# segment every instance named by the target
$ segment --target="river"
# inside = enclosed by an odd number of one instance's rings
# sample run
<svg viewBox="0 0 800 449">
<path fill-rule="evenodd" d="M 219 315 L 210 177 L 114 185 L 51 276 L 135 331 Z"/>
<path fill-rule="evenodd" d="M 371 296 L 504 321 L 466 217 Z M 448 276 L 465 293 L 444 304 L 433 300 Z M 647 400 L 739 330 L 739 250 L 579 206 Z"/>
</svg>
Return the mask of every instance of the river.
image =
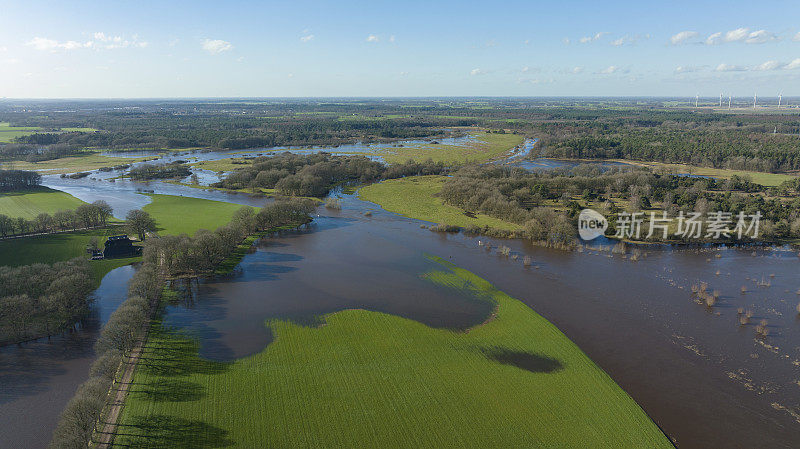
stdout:
<svg viewBox="0 0 800 449">
<path fill-rule="evenodd" d="M 437 327 L 463 328 L 475 324 L 488 312 L 483 304 L 471 303 L 418 279 L 418 273 L 425 269 L 425 253 L 440 256 L 476 273 L 525 303 L 556 325 L 630 394 L 679 447 L 799 447 L 800 423 L 792 413 L 800 413 L 800 320 L 794 308 L 800 299 L 800 257 L 784 248 L 692 248 L 650 247 L 638 261 L 595 249 L 568 252 L 538 248 L 518 240 L 495 240 L 458 234 L 435 233 L 421 228 L 419 221 L 401 217 L 350 195 L 344 195 L 342 212 L 319 208 L 311 226 L 261 241 L 230 276 L 195 282 L 191 298 L 167 308 L 165 322 L 198 336 L 205 358 L 229 360 L 258 352 L 272 341 L 264 320 L 275 317 L 311 322 L 320 314 L 356 307 L 400 315 Z M 97 293 L 96 312 L 77 333 L 0 350 L 0 447 L 41 447 L 47 442 L 60 410 L 87 374 L 98 328 L 123 298 L 132 268 L 124 267 L 108 274 Z M 119 215 L 148 201 L 136 190 L 189 196 L 254 205 L 263 205 L 264 198 L 224 193 L 161 183 L 110 182 L 90 179 L 72 180 L 48 176 L 45 183 L 85 200 L 106 199 Z M 719 303 L 710 309 L 692 301 L 689 287 L 703 280 L 721 293 Z M 502 257 L 478 244 L 478 240 L 509 245 L 518 256 L 531 255 L 534 266 L 525 269 L 520 260 Z M 767 318 L 770 335 L 764 340 L 755 338 L 755 323 Z M 753 311 L 752 324 L 738 325 L 738 307 Z"/>
</svg>

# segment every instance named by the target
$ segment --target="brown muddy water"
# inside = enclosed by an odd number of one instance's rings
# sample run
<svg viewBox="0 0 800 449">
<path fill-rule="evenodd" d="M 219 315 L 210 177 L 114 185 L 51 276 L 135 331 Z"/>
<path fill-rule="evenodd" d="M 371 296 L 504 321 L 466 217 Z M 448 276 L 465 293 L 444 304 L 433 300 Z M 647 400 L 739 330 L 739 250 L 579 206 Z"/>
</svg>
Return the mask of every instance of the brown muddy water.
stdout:
<svg viewBox="0 0 800 449">
<path fill-rule="evenodd" d="M 321 314 L 356 307 L 396 314 L 436 327 L 466 328 L 481 322 L 490 312 L 490 305 L 464 298 L 419 278 L 432 267 L 424 255 L 437 255 L 473 272 L 527 304 L 556 325 L 628 392 L 680 448 L 735 447 L 800 447 L 800 321 L 794 308 L 800 300 L 800 260 L 794 252 L 762 249 L 684 250 L 654 247 L 636 261 L 603 251 L 566 252 L 532 247 L 522 242 L 437 233 L 420 228 L 421 222 L 397 216 L 345 194 L 341 213 L 320 208 L 311 226 L 262 240 L 230 276 L 191 283 L 184 301 L 167 308 L 164 322 L 198 336 L 203 356 L 218 360 L 231 360 L 261 351 L 272 339 L 264 320 L 280 317 L 310 324 L 317 323 Z M 0 447 L 41 447 L 47 442 L 58 412 L 88 371 L 92 352 L 42 351 L 33 346 L 23 347 L 40 361 L 17 370 L 15 383 L 0 386 Z M 702 280 L 721 294 L 718 303 L 710 309 L 693 301 L 689 287 Z M 481 241 L 512 246 L 515 261 L 477 243 Z M 755 328 L 761 319 L 768 319 L 769 337 L 757 340 Z M 737 308 L 753 311 L 749 325 L 738 325 Z M 17 348 L 0 351 L 0 374 L 11 356 Z M 534 266 L 523 268 L 522 255 L 531 255 Z M 34 371 L 39 380 L 19 380 Z M 52 421 L 39 421 L 39 414 L 51 415 Z"/>
<path fill-rule="evenodd" d="M 262 240 L 231 276 L 196 283 L 183 302 L 167 309 L 166 324 L 184 329 L 200 338 L 202 355 L 211 359 L 229 360 L 261 351 L 272 339 L 264 319 L 285 318 L 312 324 L 320 314 L 356 307 L 401 315 L 437 327 L 465 328 L 480 322 L 489 314 L 488 305 L 468 301 L 421 281 L 418 275 L 431 268 L 424 255 L 438 255 L 470 270 L 524 302 L 558 326 L 633 397 L 679 447 L 799 447 L 800 436 L 800 323 L 795 308 L 800 299 L 800 264 L 796 252 L 760 249 L 696 249 L 682 250 L 654 247 L 636 262 L 605 251 L 564 252 L 527 246 L 519 241 L 491 241 L 512 246 L 519 259 L 505 258 L 477 243 L 488 239 L 457 234 L 437 234 L 421 228 L 418 221 L 402 218 L 346 195 L 343 212 L 326 212 L 307 228 Z M 691 284 L 704 281 L 721 296 L 713 308 L 695 303 L 691 296 Z M 768 319 L 769 336 L 763 340 L 756 338 L 755 328 L 761 319 Z M 753 312 L 749 325 L 738 325 L 738 307 Z M 524 254 L 533 256 L 533 266 L 525 269 L 521 261 Z M 371 217 L 362 216 L 366 209 L 374 210 Z M 748 293 L 739 291 L 746 284 Z"/>
<path fill-rule="evenodd" d="M 22 344 L 0 347 L 0 448 L 41 448 L 47 446 L 62 410 L 80 384 L 88 379 L 89 368 L 95 357 L 94 348 L 100 329 L 115 309 L 126 299 L 128 281 L 136 270 L 132 265 L 115 269 L 107 274 L 94 294 L 95 298 L 90 315 L 81 322 L 77 331 L 50 338 L 44 338 Z"/>
</svg>

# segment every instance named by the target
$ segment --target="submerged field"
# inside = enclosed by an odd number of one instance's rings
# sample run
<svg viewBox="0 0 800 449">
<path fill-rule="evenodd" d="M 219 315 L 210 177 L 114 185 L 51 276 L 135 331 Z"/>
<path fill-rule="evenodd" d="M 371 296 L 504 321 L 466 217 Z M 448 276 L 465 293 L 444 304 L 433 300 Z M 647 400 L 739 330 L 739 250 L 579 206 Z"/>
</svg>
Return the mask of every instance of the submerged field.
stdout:
<svg viewBox="0 0 800 449">
<path fill-rule="evenodd" d="M 412 218 L 438 223 L 465 227 L 470 225 L 481 226 L 488 226 L 498 229 L 514 230 L 519 229 L 519 225 L 482 214 L 476 214 L 474 218 L 466 215 L 461 209 L 443 203 L 438 195 L 447 176 L 417 176 L 388 180 L 363 187 L 359 190 L 360 198 L 377 204 L 386 210 Z"/>
<path fill-rule="evenodd" d="M 0 193 L 0 213 L 13 218 L 21 217 L 29 220 L 34 218 L 41 213 L 46 213 L 51 214 L 60 210 L 73 210 L 85 202 L 69 194 L 45 187 L 38 187 L 23 191 Z"/>
<path fill-rule="evenodd" d="M 207 361 L 197 356 L 198 343 L 155 322 L 135 376 L 114 444 L 118 447 L 596 447 L 672 447 L 668 440 L 632 399 L 554 326 L 520 302 L 504 294 L 482 279 L 441 259 L 432 258 L 430 271 L 419 274 L 430 283 L 455 289 L 465 296 L 495 304 L 495 313 L 484 323 L 463 331 L 431 328 L 419 322 L 387 314 L 362 310 L 347 310 L 323 316 L 318 326 L 278 320 L 266 321 L 275 339 L 261 353 L 229 363 Z"/>
</svg>

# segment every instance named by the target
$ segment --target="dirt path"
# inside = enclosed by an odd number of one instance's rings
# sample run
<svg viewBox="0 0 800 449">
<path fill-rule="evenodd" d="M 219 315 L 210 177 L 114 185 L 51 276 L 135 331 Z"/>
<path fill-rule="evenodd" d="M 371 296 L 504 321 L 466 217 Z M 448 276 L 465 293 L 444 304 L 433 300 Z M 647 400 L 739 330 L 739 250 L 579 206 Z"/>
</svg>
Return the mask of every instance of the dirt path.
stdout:
<svg viewBox="0 0 800 449">
<path fill-rule="evenodd" d="M 109 448 L 112 446 L 118 420 L 124 406 L 124 402 L 131 385 L 137 364 L 142 352 L 146 339 L 146 335 L 132 350 L 126 362 L 126 367 L 121 379 L 118 384 L 119 386 L 111 401 L 111 407 L 101 429 L 95 431 L 91 442 L 98 448 Z"/>
<path fill-rule="evenodd" d="M 89 443 L 94 447 L 103 449 L 112 447 L 119 418 L 124 407 L 125 399 L 131 387 L 136 368 L 147 340 L 152 319 L 155 312 L 158 308 L 158 304 L 161 295 L 152 302 L 149 315 L 143 330 L 143 335 L 141 339 L 134 347 L 131 351 L 125 362 L 125 368 L 120 381 L 112 385 L 112 391 L 116 385 L 119 385 L 110 402 L 110 408 L 104 421 L 97 423 L 103 426 L 98 430 L 96 426 Z"/>
</svg>

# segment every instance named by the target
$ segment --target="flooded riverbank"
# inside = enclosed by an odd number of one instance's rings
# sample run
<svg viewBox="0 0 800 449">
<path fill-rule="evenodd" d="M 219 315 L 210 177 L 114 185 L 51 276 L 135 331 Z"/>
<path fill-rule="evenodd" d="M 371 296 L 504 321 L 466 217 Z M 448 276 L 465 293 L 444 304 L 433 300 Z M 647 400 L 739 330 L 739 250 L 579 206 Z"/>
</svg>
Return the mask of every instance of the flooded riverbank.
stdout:
<svg viewBox="0 0 800 449">
<path fill-rule="evenodd" d="M 435 327 L 463 329 L 481 322 L 491 311 L 487 304 L 469 301 L 419 279 L 426 268 L 425 254 L 437 255 L 475 273 L 526 304 L 556 325 L 632 396 L 680 447 L 797 447 L 800 443 L 800 322 L 795 307 L 800 300 L 800 261 L 794 252 L 777 249 L 674 248 L 662 245 L 646 250 L 637 262 L 606 251 L 563 252 L 531 246 L 520 240 L 489 240 L 494 247 L 507 244 L 518 258 L 504 257 L 478 243 L 486 238 L 432 232 L 420 228 L 421 222 L 396 215 L 344 194 L 342 212 L 319 208 L 311 226 L 263 240 L 230 276 L 193 283 L 184 301 L 167 308 L 164 322 L 198 337 L 202 355 L 213 360 L 232 360 L 262 351 L 273 339 L 264 322 L 271 318 L 285 318 L 310 325 L 319 324 L 318 315 L 348 308 L 361 308 L 394 314 Z M 91 347 L 103 320 L 101 312 L 93 326 L 56 340 L 0 350 L 0 431 L 0 447 L 41 446 L 47 442 L 60 410 L 85 377 L 92 359 Z M 138 192 L 165 193 L 258 206 L 268 201 L 263 197 L 206 190 L 159 182 L 108 181 L 44 176 L 44 184 L 87 201 L 108 200 L 118 217 L 150 201 Z M 712 308 L 694 302 L 690 287 L 703 281 L 721 294 Z M 108 295 L 124 300 L 126 278 L 113 280 L 113 272 L 102 282 L 120 290 Z M 763 318 L 770 336 L 757 339 L 755 329 Z M 752 313 L 748 323 L 739 324 L 739 308 Z M 525 269 L 521 261 L 527 254 L 534 262 Z M 99 310 L 113 311 L 116 306 L 111 302 Z M 538 160 L 547 167 L 560 165 Z"/>
<path fill-rule="evenodd" d="M 18 345 L 0 347 L 0 448 L 44 448 L 50 440 L 62 410 L 75 393 L 76 388 L 88 378 L 89 368 L 94 360 L 94 345 L 100 330 L 111 314 L 127 297 L 127 283 L 135 271 L 134 266 L 124 266 L 109 272 L 103 279 L 95 293 L 90 315 L 81 321 L 77 330 L 59 336 L 44 338 Z"/>
<path fill-rule="evenodd" d="M 348 308 L 362 308 L 397 314 L 432 326 L 463 327 L 479 321 L 485 310 L 480 304 L 469 304 L 418 283 L 414 274 L 424 271 L 424 254 L 440 256 L 474 272 L 525 303 L 557 325 L 628 392 L 680 447 L 736 447 L 747 446 L 792 447 L 796 442 L 800 425 L 790 413 L 800 405 L 800 390 L 797 386 L 800 326 L 795 316 L 798 258 L 793 252 L 758 249 L 754 257 L 751 249 L 705 250 L 656 249 L 636 262 L 605 251 L 563 252 L 528 246 L 520 241 L 494 241 L 533 258 L 532 268 L 523 267 L 520 259 L 502 257 L 476 243 L 484 238 L 435 233 L 419 228 L 419 222 L 402 218 L 345 195 L 343 212 L 325 212 L 307 229 L 283 234 L 262 242 L 253 254 L 247 255 L 233 276 L 199 283 L 191 300 L 168 308 L 164 322 L 199 337 L 202 355 L 212 359 L 229 360 L 258 352 L 269 344 L 272 336 L 263 324 L 269 318 L 288 318 L 301 323 L 318 324 L 318 315 Z M 702 280 L 721 292 L 719 303 L 710 309 L 693 302 L 689 287 Z M 772 334 L 764 341 L 755 338 L 755 324 L 767 317 Z M 738 306 L 753 311 L 752 324 L 741 326 L 736 319 Z M 762 275 L 773 280 L 771 287 L 758 289 L 750 279 L 761 279 Z M 741 283 L 749 283 L 752 293 L 740 294 Z M 371 218 L 362 214 L 372 208 Z"/>
</svg>

